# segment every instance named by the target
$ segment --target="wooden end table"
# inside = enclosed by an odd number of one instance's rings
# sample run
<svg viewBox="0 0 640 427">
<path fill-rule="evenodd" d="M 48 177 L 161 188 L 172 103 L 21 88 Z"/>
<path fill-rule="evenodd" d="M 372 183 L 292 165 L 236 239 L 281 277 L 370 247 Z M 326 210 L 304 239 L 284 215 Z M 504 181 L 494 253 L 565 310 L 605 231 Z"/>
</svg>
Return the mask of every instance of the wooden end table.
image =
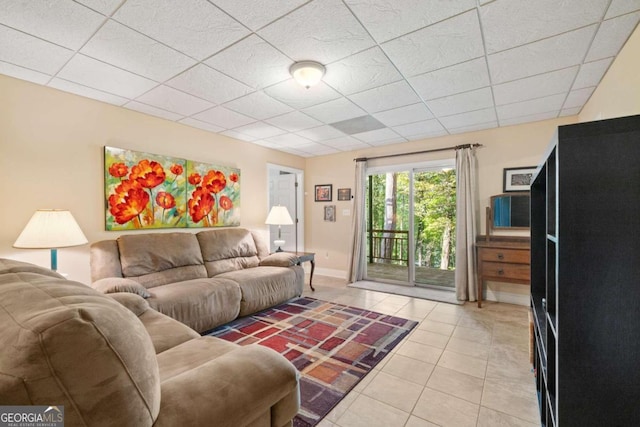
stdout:
<svg viewBox="0 0 640 427">
<path fill-rule="evenodd" d="M 312 282 L 315 266 L 315 253 L 305 252 L 294 252 L 298 259 L 296 265 L 300 265 L 304 262 L 309 261 L 311 264 L 311 268 L 309 285 L 312 291 L 315 291 L 314 286 L 313 288 Z"/>
</svg>

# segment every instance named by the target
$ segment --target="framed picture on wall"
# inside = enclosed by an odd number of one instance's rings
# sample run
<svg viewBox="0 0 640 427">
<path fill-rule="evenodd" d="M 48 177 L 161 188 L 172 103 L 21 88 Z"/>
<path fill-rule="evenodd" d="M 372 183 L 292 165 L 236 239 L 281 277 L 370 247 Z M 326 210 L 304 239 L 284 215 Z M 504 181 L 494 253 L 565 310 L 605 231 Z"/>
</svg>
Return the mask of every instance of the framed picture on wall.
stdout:
<svg viewBox="0 0 640 427">
<path fill-rule="evenodd" d="M 534 165 L 530 167 L 505 168 L 503 178 L 503 188 L 504 192 L 508 192 L 529 191 L 533 175 L 537 169 Z"/>
<path fill-rule="evenodd" d="M 339 188 L 337 191 L 337 200 L 340 201 L 349 201 L 351 198 L 351 188 Z"/>
<path fill-rule="evenodd" d="M 332 184 L 324 184 L 320 185 L 315 185 L 315 201 L 318 202 L 332 201 Z"/>
<path fill-rule="evenodd" d="M 336 206 L 334 205 L 326 205 L 328 206 L 324 206 L 324 221 L 333 222 L 337 221 L 336 220 Z"/>
</svg>

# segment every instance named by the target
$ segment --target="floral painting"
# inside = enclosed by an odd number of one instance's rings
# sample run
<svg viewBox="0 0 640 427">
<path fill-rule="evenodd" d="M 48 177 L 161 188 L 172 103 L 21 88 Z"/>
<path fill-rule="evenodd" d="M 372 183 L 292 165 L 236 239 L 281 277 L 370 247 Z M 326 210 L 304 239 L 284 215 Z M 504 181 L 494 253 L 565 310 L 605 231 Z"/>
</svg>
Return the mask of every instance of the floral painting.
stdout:
<svg viewBox="0 0 640 427">
<path fill-rule="evenodd" d="M 106 230 L 125 230 L 159 228 L 234 226 L 240 225 L 240 169 L 218 166 L 176 158 L 157 155 L 110 147 L 105 147 L 104 157 L 105 169 Z"/>
<path fill-rule="evenodd" d="M 236 168 L 226 167 L 191 161 L 187 161 L 187 209 L 188 213 L 187 220 L 187 227 L 239 226 L 240 222 L 240 170 Z"/>
</svg>

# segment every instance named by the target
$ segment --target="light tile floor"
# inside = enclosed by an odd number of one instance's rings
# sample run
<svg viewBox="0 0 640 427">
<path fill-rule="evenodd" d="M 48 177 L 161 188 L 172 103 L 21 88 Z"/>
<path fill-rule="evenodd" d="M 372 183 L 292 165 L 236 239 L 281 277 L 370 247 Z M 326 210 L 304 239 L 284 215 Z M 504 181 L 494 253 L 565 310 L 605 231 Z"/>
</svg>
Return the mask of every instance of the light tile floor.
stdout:
<svg viewBox="0 0 640 427">
<path fill-rule="evenodd" d="M 344 280 L 315 275 L 314 281 L 315 292 L 311 292 L 306 281 L 304 296 L 355 306 L 419 321 L 418 326 L 319 423 L 317 427 L 431 427 L 436 426 L 521 427 L 538 426 L 538 406 L 529 358 L 528 318 L 527 307 L 498 303 L 484 302 L 481 310 L 474 304 L 454 305 L 360 289 L 347 288 Z"/>
</svg>

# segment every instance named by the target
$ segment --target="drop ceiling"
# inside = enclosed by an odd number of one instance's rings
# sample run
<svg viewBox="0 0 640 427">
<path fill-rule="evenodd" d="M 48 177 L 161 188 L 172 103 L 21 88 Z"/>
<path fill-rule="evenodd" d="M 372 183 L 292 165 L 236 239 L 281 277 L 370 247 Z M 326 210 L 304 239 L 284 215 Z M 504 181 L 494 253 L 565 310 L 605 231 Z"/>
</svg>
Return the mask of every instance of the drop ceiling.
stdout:
<svg viewBox="0 0 640 427">
<path fill-rule="evenodd" d="M 578 114 L 640 20 L 640 0 L 311 0 L 0 0 L 0 73 L 274 149 L 308 157 Z M 320 84 L 307 90 L 293 81 L 288 71 L 294 61 L 313 60 L 326 65 L 326 75 Z"/>
</svg>

